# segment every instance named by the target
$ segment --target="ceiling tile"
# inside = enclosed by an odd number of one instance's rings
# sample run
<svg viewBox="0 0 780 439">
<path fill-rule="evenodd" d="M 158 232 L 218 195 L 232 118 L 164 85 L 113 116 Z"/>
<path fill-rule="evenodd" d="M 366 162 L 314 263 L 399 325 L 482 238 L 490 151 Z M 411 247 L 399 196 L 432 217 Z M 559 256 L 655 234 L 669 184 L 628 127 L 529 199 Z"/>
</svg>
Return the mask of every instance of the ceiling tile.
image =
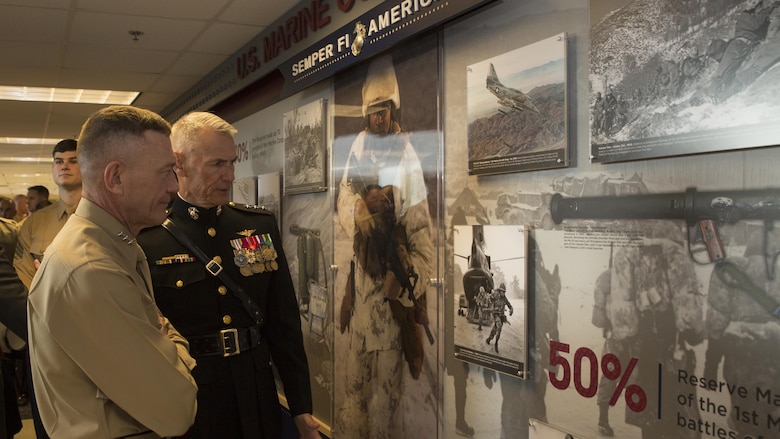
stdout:
<svg viewBox="0 0 780 439">
<path fill-rule="evenodd" d="M 0 6 L 0 41 L 54 42 L 61 41 L 67 30 L 68 12 L 64 10 L 11 6 Z"/>
<path fill-rule="evenodd" d="M 300 2 L 293 0 L 261 1 L 253 0 L 234 0 L 227 8 L 219 18 L 224 22 L 249 24 L 258 25 L 266 27 L 275 21 L 286 12 L 295 7 Z"/>
<path fill-rule="evenodd" d="M 231 55 L 235 53 L 237 48 L 242 47 L 260 33 L 263 28 L 259 26 L 252 26 L 232 24 L 216 23 L 207 28 L 190 47 L 191 51 L 215 54 L 227 55 Z"/>
<path fill-rule="evenodd" d="M 91 13 L 78 13 L 74 19 L 74 25 L 70 35 L 70 41 L 74 43 L 86 44 L 98 47 L 124 48 L 142 50 L 185 50 L 206 26 L 205 21 L 176 20 L 165 18 Z M 143 35 L 138 36 L 138 41 L 134 41 L 134 37 L 128 32 L 141 31 Z"/>
<path fill-rule="evenodd" d="M 165 17 L 172 18 L 208 20 L 215 16 L 229 2 L 225 0 L 143 0 L 121 1 L 89 0 L 78 0 L 78 6 L 80 10 L 85 10 L 133 16 Z"/>
<path fill-rule="evenodd" d="M 41 43 L 9 42 L 3 42 L 0 46 L 0 59 L 2 59 L 4 65 L 8 65 L 52 69 L 56 72 L 62 60 L 64 49 L 56 45 Z"/>
<path fill-rule="evenodd" d="M 140 91 L 145 90 L 152 86 L 154 82 L 158 80 L 159 75 L 152 73 L 144 73 L 125 71 L 112 71 L 108 72 L 104 70 L 78 68 L 80 69 L 63 69 L 57 85 L 61 87 L 72 88 L 110 89 L 122 91 Z M 120 89 L 114 88 L 118 86 L 123 88 Z"/>
<path fill-rule="evenodd" d="M 20 85 L 44 87 L 49 87 L 57 83 L 58 71 L 54 69 L 47 69 L 31 67 L 18 67 L 15 65 L 5 65 L 0 65 L 0 85 Z M 1 55 L 0 58 L 6 59 Z M 0 49 L 0 53 L 2 53 L 2 49 Z"/>
<path fill-rule="evenodd" d="M 122 2 L 101 0 L 0 0 L 0 84 L 47 87 L 90 88 L 141 91 L 134 105 L 160 112 L 290 9 L 299 7 L 295 0 L 135 0 Z M 42 137 L 57 138 L 76 137 L 87 116 L 103 106 L 96 105 L 0 101 L 0 137 Z M 23 194 L 30 185 L 44 184 L 56 198 L 57 190 L 51 179 L 51 145 L 0 145 L 0 195 Z M 29 157 L 41 164 L 4 161 L 4 157 Z M 144 32 L 136 43 L 128 33 L 131 29 Z"/>
<path fill-rule="evenodd" d="M 203 76 L 185 74 L 183 75 L 169 74 L 171 73 L 158 77 L 158 78 L 154 85 L 149 88 L 149 91 L 164 93 L 175 93 L 179 97 L 197 83 Z M 175 98 L 170 100 L 171 102 L 176 99 Z"/>
<path fill-rule="evenodd" d="M 202 78 L 224 61 L 228 57 L 221 55 L 217 55 L 193 53 L 190 52 L 185 54 L 175 62 L 173 66 L 168 71 L 169 74 L 178 75 L 194 75 Z"/>
<path fill-rule="evenodd" d="M 63 67 L 70 69 L 84 68 L 93 69 L 104 72 L 114 72 L 118 71 L 161 74 L 171 65 L 178 56 L 178 52 L 147 51 L 118 48 L 97 48 L 90 46 L 78 45 L 80 46 L 70 45 Z"/>
</svg>

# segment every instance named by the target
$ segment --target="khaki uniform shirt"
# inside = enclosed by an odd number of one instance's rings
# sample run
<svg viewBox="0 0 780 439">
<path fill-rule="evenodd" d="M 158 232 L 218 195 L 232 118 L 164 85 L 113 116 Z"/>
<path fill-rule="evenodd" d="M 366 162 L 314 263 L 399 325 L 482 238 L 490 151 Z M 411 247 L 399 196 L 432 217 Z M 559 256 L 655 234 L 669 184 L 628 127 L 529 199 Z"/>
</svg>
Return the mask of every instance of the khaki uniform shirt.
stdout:
<svg viewBox="0 0 780 439">
<path fill-rule="evenodd" d="M 13 260 L 15 250 L 19 231 L 19 227 L 16 222 L 4 218 L 0 218 L 0 248 L 5 254 L 9 261 Z"/>
<path fill-rule="evenodd" d="M 195 362 L 189 355 L 187 343 L 167 320 L 163 321 L 167 329 L 167 336 L 162 333 L 158 310 L 153 297 L 148 267 L 143 251 L 120 223 L 96 204 L 83 198 L 75 213 L 47 249 L 47 255 L 33 280 L 28 303 L 29 340 L 33 382 L 42 422 L 51 438 L 116 438 L 130 435 L 142 437 L 177 436 L 186 432 L 195 418 L 197 386 L 191 375 Z"/>
<path fill-rule="evenodd" d="M 34 263 L 35 259 L 41 260 L 46 249 L 63 226 L 76 209 L 78 204 L 68 207 L 60 200 L 56 203 L 52 204 L 33 213 L 23 222 L 19 233 L 19 237 L 13 261 L 17 273 L 24 284 L 29 289 L 36 270 Z"/>
</svg>

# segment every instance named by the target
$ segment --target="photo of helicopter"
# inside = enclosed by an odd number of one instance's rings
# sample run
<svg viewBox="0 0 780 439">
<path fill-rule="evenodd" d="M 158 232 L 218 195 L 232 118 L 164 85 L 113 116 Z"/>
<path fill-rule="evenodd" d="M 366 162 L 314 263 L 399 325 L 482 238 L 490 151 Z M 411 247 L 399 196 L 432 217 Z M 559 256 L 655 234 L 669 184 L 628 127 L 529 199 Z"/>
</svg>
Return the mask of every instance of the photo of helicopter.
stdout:
<svg viewBox="0 0 780 439">
<path fill-rule="evenodd" d="M 517 89 L 505 86 L 498 78 L 494 65 L 490 62 L 489 73 L 486 79 L 486 88 L 494 95 L 498 98 L 498 103 L 503 106 L 518 111 L 529 111 L 540 115 L 540 112 L 529 97 L 524 93 Z M 507 112 L 499 108 L 499 112 L 503 114 L 507 114 Z"/>
<path fill-rule="evenodd" d="M 481 312 L 476 299 L 480 287 L 483 287 L 485 291 L 492 292 L 494 287 L 493 276 L 490 270 L 490 257 L 485 254 L 484 249 L 484 236 L 482 232 L 482 226 L 473 226 L 474 228 L 471 249 L 471 254 L 466 258 L 468 262 L 468 269 L 463 275 L 462 279 L 465 296 L 461 296 L 459 303 L 459 315 L 465 316 L 470 323 L 478 323 L 486 326 L 490 324 L 491 318 L 488 313 Z"/>
<path fill-rule="evenodd" d="M 454 285 L 455 307 L 456 314 L 453 338 L 457 358 L 491 368 L 524 379 L 527 359 L 527 309 L 526 278 L 527 230 L 521 225 L 491 225 L 473 224 L 453 226 L 454 277 L 461 280 L 462 285 Z"/>
</svg>

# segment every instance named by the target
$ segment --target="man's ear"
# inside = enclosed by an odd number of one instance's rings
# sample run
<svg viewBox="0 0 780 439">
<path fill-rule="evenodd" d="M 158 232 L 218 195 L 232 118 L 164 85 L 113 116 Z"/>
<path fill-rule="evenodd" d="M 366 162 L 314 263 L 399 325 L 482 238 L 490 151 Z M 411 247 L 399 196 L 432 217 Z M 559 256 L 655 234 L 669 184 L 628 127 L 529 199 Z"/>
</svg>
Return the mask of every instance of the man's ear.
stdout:
<svg viewBox="0 0 780 439">
<path fill-rule="evenodd" d="M 174 152 L 175 159 L 175 163 L 173 169 L 177 176 L 182 176 L 184 171 L 183 172 L 183 167 L 184 155 L 179 152 Z"/>
<path fill-rule="evenodd" d="M 110 161 L 104 169 L 104 184 L 109 192 L 117 194 L 124 194 L 123 180 L 126 168 L 125 164 L 119 161 Z"/>
</svg>

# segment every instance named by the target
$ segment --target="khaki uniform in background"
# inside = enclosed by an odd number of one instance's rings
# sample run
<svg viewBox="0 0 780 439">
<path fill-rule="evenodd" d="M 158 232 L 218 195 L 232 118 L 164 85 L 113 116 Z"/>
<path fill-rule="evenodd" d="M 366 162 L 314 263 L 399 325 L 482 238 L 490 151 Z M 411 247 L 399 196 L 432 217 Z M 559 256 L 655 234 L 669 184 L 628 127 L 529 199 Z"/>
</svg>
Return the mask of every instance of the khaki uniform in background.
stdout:
<svg viewBox="0 0 780 439">
<path fill-rule="evenodd" d="M 66 222 L 69 216 L 73 214 L 78 204 L 68 208 L 61 199 L 55 203 L 39 210 L 25 220 L 21 227 L 15 254 L 13 258 L 14 267 L 25 286 L 29 289 L 36 271 L 34 261 L 37 257 L 41 261 L 46 249 Z"/>
<path fill-rule="evenodd" d="M 104 210 L 85 198 L 47 250 L 47 256 L 34 278 L 28 305 L 29 336 L 33 383 L 43 424 L 52 438 L 70 438 L 163 437 L 182 435 L 195 419 L 197 387 L 190 373 L 196 363 L 189 354 L 187 341 L 165 320 L 167 335 L 161 332 L 160 313 L 153 298 L 151 280 L 143 251 L 119 222 Z"/>
<path fill-rule="evenodd" d="M 15 250 L 17 245 L 19 230 L 19 226 L 15 221 L 2 218 L 0 218 L 0 248 L 4 254 L 5 254 L 9 261 L 13 261 Z"/>
</svg>

